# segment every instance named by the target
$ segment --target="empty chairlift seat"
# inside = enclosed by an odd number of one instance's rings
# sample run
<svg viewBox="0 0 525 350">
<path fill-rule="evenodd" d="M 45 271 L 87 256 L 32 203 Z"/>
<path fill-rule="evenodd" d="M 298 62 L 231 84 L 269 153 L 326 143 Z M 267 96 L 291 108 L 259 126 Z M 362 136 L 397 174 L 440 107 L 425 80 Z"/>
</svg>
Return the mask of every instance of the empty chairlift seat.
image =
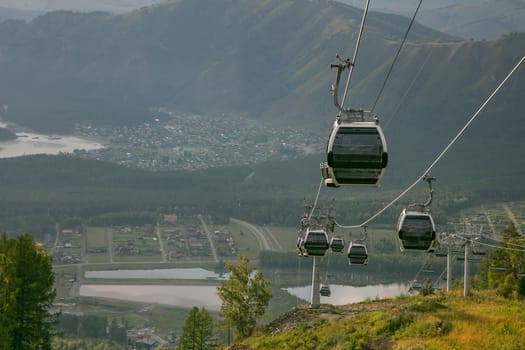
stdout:
<svg viewBox="0 0 525 350">
<path fill-rule="evenodd" d="M 429 211 L 420 211 L 404 209 L 400 215 L 397 228 L 398 236 L 401 250 L 415 250 L 431 252 L 435 249 L 436 242 L 435 225 L 432 217 Z"/>
<path fill-rule="evenodd" d="M 384 170 L 388 162 L 388 156 L 386 143 L 384 135 L 379 125 L 376 121 L 361 121 L 355 122 L 336 120 L 332 128 L 327 146 L 327 161 L 324 166 L 323 175 L 326 185 L 333 187 L 348 185 L 378 186 L 384 174 Z"/>
<path fill-rule="evenodd" d="M 329 241 L 328 236 L 324 230 L 320 229 L 312 230 L 308 228 L 304 240 L 303 246 L 308 256 L 324 256 L 329 247 Z"/>
<path fill-rule="evenodd" d="M 365 244 L 351 242 L 348 249 L 347 258 L 350 265 L 356 264 L 359 265 L 367 265 L 368 261 L 368 254 L 366 246 Z"/>
</svg>

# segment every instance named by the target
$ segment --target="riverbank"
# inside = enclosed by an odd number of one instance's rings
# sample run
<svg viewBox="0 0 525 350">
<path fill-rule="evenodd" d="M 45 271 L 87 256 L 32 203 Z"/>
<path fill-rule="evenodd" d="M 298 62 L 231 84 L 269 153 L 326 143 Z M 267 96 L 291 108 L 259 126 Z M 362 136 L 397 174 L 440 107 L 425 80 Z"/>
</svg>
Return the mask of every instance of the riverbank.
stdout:
<svg viewBox="0 0 525 350">
<path fill-rule="evenodd" d="M 99 149 L 105 147 L 99 140 L 95 140 L 69 135 L 51 135 L 41 134 L 25 130 L 21 130 L 20 127 L 5 123 L 0 120 L 0 158 L 9 158 L 27 155 L 42 154 L 48 154 L 55 155 L 61 153 L 71 153 L 76 150 L 86 150 L 86 151 Z M 10 133 L 15 137 L 5 138 L 1 138 L 1 130 L 11 130 Z"/>
</svg>

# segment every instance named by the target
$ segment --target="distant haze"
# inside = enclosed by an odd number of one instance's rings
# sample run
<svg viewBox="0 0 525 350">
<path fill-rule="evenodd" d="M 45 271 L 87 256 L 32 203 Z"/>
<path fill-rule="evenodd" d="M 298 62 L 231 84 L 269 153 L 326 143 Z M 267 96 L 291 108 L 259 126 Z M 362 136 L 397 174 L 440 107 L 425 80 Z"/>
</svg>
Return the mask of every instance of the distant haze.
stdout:
<svg viewBox="0 0 525 350">
<path fill-rule="evenodd" d="M 478 40 L 487 39 L 496 39 L 508 33 L 525 31 L 525 0 L 504 0 L 494 1 L 464 0 L 460 1 L 450 0 L 440 1 L 423 1 L 416 20 L 422 24 L 434 29 L 459 37 Z M 370 1 L 370 11 L 376 11 L 401 15 L 411 17 L 419 4 L 419 0 L 400 0 L 396 1 L 384 0 Z M 343 3 L 362 8 L 366 5 L 364 0 L 337 0 Z"/>
<path fill-rule="evenodd" d="M 45 12 L 59 10 L 67 10 L 84 12 L 99 11 L 115 12 L 118 13 L 130 11 L 142 7 L 165 2 L 168 0 L 0 0 L 0 7 L 35 12 Z"/>
</svg>

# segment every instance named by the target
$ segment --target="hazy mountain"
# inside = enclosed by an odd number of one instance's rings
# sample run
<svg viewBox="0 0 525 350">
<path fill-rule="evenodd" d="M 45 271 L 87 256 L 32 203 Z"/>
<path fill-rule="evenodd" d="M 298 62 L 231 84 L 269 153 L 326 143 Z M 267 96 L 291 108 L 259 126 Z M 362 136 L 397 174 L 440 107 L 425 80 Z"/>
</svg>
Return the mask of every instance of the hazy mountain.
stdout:
<svg viewBox="0 0 525 350">
<path fill-rule="evenodd" d="M 443 0 L 445 1 L 423 2 L 416 20 L 431 28 L 456 36 L 468 39 L 498 39 L 501 35 L 515 32 L 525 32 L 525 0 L 503 0 L 491 1 L 469 0 L 458 1 L 452 0 Z M 402 0 L 398 1 L 378 0 L 370 2 L 370 10 L 404 15 L 411 18 L 420 0 Z M 364 7 L 365 1 L 359 0 L 337 0 L 344 3 L 359 7 Z"/>
<path fill-rule="evenodd" d="M 353 7 L 329 0 L 308 1 L 304 0 L 180 0 L 120 15 L 101 13 L 81 14 L 62 11 L 46 14 L 28 23 L 12 20 L 0 23 L 0 104 L 10 105 L 5 118 L 37 129 L 66 130 L 79 121 L 127 124 L 148 119 L 147 106 L 159 105 L 210 116 L 220 113 L 241 114 L 278 124 L 305 128 L 326 134 L 335 115 L 329 88 L 336 74 L 330 67 L 337 52 L 346 57 L 351 56 L 362 11 Z M 416 24 L 375 110 L 385 130 L 394 167 L 388 174 L 398 179 L 423 169 L 428 161 L 452 138 L 523 54 L 525 46 L 525 34 L 508 35 L 498 40 L 485 42 L 461 41 Z M 516 164 L 524 144 L 522 116 L 525 112 L 523 66 L 467 133 L 447 161 L 449 169 L 461 168 L 464 175 L 473 169 L 483 169 L 498 177 L 497 168 Z M 368 19 L 349 94 L 348 105 L 357 108 L 371 108 L 408 24 L 408 18 L 374 12 Z"/>
<path fill-rule="evenodd" d="M 289 121 L 309 111 L 303 120 L 316 120 L 320 110 L 331 113 L 330 105 L 321 106 L 328 100 L 325 93 L 335 73 L 328 68 L 336 53 L 350 54 L 361 11 L 332 1 L 311 2 L 302 0 L 270 1 L 225 0 L 212 2 L 196 0 L 173 2 L 122 15 L 100 13 L 82 14 L 62 11 L 46 14 L 29 23 L 9 21 L 0 24 L 1 74 L 0 95 L 9 108 L 8 118 L 39 129 L 66 128 L 76 121 L 89 119 L 99 122 L 127 122 L 143 118 L 146 107 L 152 105 L 167 105 L 204 114 L 231 112 Z M 367 66 L 377 65 L 389 56 L 407 24 L 406 18 L 376 14 L 370 18 L 363 55 L 375 54 L 362 63 Z M 415 26 L 413 40 L 430 40 L 440 34 L 421 26 Z"/>
<path fill-rule="evenodd" d="M 13 10 L 21 10 L 26 11 L 29 13 L 40 13 L 61 10 L 67 10 L 79 12 L 84 12 L 103 11 L 117 13 L 128 12 L 142 7 L 165 2 L 169 0 L 73 0 L 75 1 L 67 0 L 0 0 L 0 7 Z M 8 18 L 17 19 L 20 17 L 9 17 Z"/>
<path fill-rule="evenodd" d="M 28 21 L 42 14 L 44 13 L 42 11 L 24 10 L 18 10 L 18 9 L 2 7 L 0 5 L 0 22 L 1 22 L 7 19 L 16 19 Z"/>
</svg>

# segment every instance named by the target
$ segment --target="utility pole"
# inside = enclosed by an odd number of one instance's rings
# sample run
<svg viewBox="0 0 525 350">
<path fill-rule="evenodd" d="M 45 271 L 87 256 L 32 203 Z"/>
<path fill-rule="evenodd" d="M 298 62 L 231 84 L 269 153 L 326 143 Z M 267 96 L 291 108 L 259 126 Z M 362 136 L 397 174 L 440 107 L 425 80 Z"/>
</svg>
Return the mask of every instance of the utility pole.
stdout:
<svg viewBox="0 0 525 350">
<path fill-rule="evenodd" d="M 319 267 L 319 257 L 315 256 L 313 258 L 313 267 L 312 280 L 311 301 L 311 308 L 319 308 L 320 306 L 320 288 Z"/>
<path fill-rule="evenodd" d="M 452 258 L 450 250 L 450 245 L 447 245 L 447 277 L 446 288 L 447 292 L 451 290 L 452 272 Z"/>
<path fill-rule="evenodd" d="M 464 297 L 465 297 L 469 296 L 469 263 L 468 258 L 469 254 L 470 241 L 469 241 L 465 243 L 464 248 Z"/>
<path fill-rule="evenodd" d="M 323 229 L 325 233 L 329 233 L 331 235 L 333 232 L 335 221 L 331 213 L 332 208 L 329 209 L 327 215 L 319 214 L 320 208 L 305 205 L 305 212 L 301 221 L 301 226 L 300 235 L 306 235 L 302 237 L 303 243 L 298 243 L 298 247 L 301 255 L 305 256 L 302 246 L 306 240 L 307 233 L 311 228 Z M 311 308 L 319 308 L 320 306 L 320 261 L 318 253 L 312 255 L 313 259 L 312 272 L 311 303 Z M 314 215 L 314 211 L 316 211 L 316 215 Z M 306 253 L 308 252 L 306 248 Z"/>
</svg>

